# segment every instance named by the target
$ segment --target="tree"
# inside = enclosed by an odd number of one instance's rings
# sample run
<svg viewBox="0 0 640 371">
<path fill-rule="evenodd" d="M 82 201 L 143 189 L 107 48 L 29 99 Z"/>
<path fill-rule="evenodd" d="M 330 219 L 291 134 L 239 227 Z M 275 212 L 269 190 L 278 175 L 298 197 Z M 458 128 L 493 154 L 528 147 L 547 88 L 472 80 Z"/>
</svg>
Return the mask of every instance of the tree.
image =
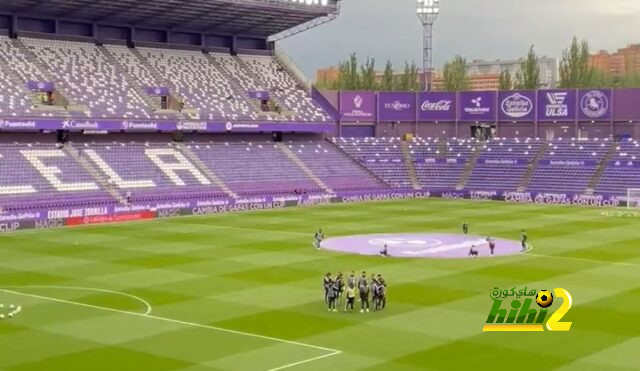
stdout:
<svg viewBox="0 0 640 371">
<path fill-rule="evenodd" d="M 580 44 L 575 36 L 569 48 L 564 50 L 560 64 L 560 87 L 565 88 L 581 88 L 590 87 L 594 84 L 595 72 L 593 67 L 589 65 L 589 47 L 587 41 L 583 40 Z"/>
<path fill-rule="evenodd" d="M 519 80 L 519 84 L 520 88 L 530 90 L 537 90 L 540 86 L 540 74 L 539 59 L 535 53 L 533 44 L 531 45 L 527 57 L 523 63 L 521 63 L 521 80 Z"/>
<path fill-rule="evenodd" d="M 452 61 L 446 63 L 443 70 L 443 75 L 444 81 L 443 86 L 445 91 L 454 91 L 469 90 L 469 81 L 467 77 L 466 64 L 466 60 L 460 56 L 456 56 Z"/>
<path fill-rule="evenodd" d="M 513 89 L 514 85 L 510 74 L 509 71 L 502 71 L 499 77 L 499 90 L 507 91 Z"/>
<path fill-rule="evenodd" d="M 418 82 L 419 74 L 418 68 L 417 66 L 415 62 L 416 61 L 412 61 L 409 67 L 408 84 L 409 89 L 407 90 L 414 91 L 419 91 L 421 85 L 419 81 Z"/>
<path fill-rule="evenodd" d="M 396 90 L 407 91 L 416 91 L 420 89 L 420 84 L 418 80 L 418 68 L 415 62 L 411 62 L 405 61 L 405 65 L 404 72 L 399 78 L 396 85 Z"/>
<path fill-rule="evenodd" d="M 377 84 L 376 85 L 375 66 L 375 58 L 367 58 L 365 64 L 360 67 L 361 71 L 360 80 L 360 88 L 366 90 L 376 90 Z"/>
<path fill-rule="evenodd" d="M 385 91 L 390 91 L 394 90 L 394 77 L 392 64 L 390 60 L 388 60 L 386 64 L 381 84 L 381 89 Z"/>
</svg>

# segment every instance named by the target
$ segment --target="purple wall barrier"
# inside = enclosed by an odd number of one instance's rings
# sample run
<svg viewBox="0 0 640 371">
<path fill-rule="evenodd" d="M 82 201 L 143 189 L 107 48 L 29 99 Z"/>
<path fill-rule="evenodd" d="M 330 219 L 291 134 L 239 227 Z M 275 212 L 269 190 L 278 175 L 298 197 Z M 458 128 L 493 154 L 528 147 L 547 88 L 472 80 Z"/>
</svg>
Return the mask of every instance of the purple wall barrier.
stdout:
<svg viewBox="0 0 640 371">
<path fill-rule="evenodd" d="M 28 89 L 32 91 L 47 92 L 52 92 L 56 89 L 54 89 L 54 84 L 53 82 L 43 81 L 39 81 L 29 80 L 26 85 Z"/>
<path fill-rule="evenodd" d="M 148 86 L 144 88 L 144 89 L 147 94 L 151 96 L 168 96 L 170 95 L 170 91 L 168 87 L 156 87 Z"/>
<path fill-rule="evenodd" d="M 361 121 L 372 122 L 377 120 L 376 112 L 376 94 L 373 92 L 361 92 L 343 91 L 339 93 L 339 109 L 342 122 L 343 121 Z"/>
<path fill-rule="evenodd" d="M 459 93 L 459 114 L 458 116 L 460 121 L 484 122 L 488 123 L 495 122 L 497 117 L 496 112 L 497 91 L 476 91 L 472 92 L 463 92 Z"/>
<path fill-rule="evenodd" d="M 252 99 L 267 100 L 271 99 L 270 98 L 270 95 L 268 91 L 248 91 L 248 97 Z"/>
<path fill-rule="evenodd" d="M 640 89 L 619 89 L 613 91 L 613 113 L 615 121 L 628 121 L 632 120 L 635 121 L 640 120 Z"/>
<path fill-rule="evenodd" d="M 456 136 L 456 127 L 455 123 L 451 122 L 437 122 L 439 123 L 419 124 L 416 130 L 416 134 L 424 138 L 433 137 L 443 138 L 448 138 Z"/>
<path fill-rule="evenodd" d="M 360 138 L 367 137 L 375 137 L 375 126 L 371 125 L 345 125 L 341 127 L 341 137 L 356 137 Z"/>
<path fill-rule="evenodd" d="M 264 123 L 228 123 L 197 121 L 116 121 L 76 120 L 54 120 L 40 119 L 30 120 L 0 119 L 0 131 L 31 131 L 44 130 L 51 131 L 60 129 L 74 131 L 92 130 L 109 131 L 142 132 L 152 132 L 161 131 L 165 132 L 180 131 L 189 132 L 193 131 L 215 133 L 231 132 L 236 133 L 250 133 L 280 131 L 285 132 L 316 133 L 335 132 L 335 123 L 280 123 L 276 122 Z"/>
<path fill-rule="evenodd" d="M 578 119 L 584 121 L 609 121 L 612 117 L 612 106 L 611 102 L 612 92 L 610 89 L 590 89 L 586 90 L 578 90 Z"/>
<path fill-rule="evenodd" d="M 322 91 L 317 89 L 313 87 L 311 92 L 311 96 L 317 104 L 318 103 L 334 120 L 339 117 L 338 110 L 338 91 Z"/>
<path fill-rule="evenodd" d="M 416 117 L 416 108 L 415 106 L 416 94 L 411 92 L 380 92 L 378 95 L 378 113 L 379 121 L 415 121 Z"/>
<path fill-rule="evenodd" d="M 498 115 L 499 121 L 508 122 L 534 122 L 536 115 L 536 109 L 535 105 L 536 95 L 535 91 L 501 91 L 498 95 Z"/>
<path fill-rule="evenodd" d="M 423 92 L 418 94 L 418 121 L 436 122 L 447 121 L 451 122 L 456 120 L 456 93 L 452 92 Z"/>
<path fill-rule="evenodd" d="M 522 123 L 500 123 L 498 127 L 498 136 L 503 137 L 507 137 L 511 138 L 518 137 L 535 137 L 535 124 L 532 122 L 524 122 Z"/>
<path fill-rule="evenodd" d="M 552 122 L 556 121 L 560 122 L 565 121 L 575 121 L 576 117 L 576 90 L 567 89 L 557 89 L 553 90 L 539 90 L 537 94 L 537 113 L 538 121 L 543 122 Z"/>
</svg>

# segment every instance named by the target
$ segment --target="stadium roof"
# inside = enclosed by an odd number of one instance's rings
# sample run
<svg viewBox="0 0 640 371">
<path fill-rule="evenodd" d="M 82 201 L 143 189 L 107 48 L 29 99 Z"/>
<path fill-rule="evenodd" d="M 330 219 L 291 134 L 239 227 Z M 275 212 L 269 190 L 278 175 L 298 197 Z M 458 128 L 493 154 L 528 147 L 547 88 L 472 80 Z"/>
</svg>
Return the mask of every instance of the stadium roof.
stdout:
<svg viewBox="0 0 640 371">
<path fill-rule="evenodd" d="M 125 24 L 139 28 L 156 28 L 176 30 L 185 30 L 211 33 L 242 35 L 267 36 L 275 34 L 328 14 L 336 10 L 337 0 L 329 0 L 327 5 L 312 5 L 313 1 L 287 0 L 155 0 L 151 1 L 139 0 L 0 0 L 3 4 L 2 11 L 22 16 L 67 19 L 76 19 L 107 24 Z"/>
</svg>

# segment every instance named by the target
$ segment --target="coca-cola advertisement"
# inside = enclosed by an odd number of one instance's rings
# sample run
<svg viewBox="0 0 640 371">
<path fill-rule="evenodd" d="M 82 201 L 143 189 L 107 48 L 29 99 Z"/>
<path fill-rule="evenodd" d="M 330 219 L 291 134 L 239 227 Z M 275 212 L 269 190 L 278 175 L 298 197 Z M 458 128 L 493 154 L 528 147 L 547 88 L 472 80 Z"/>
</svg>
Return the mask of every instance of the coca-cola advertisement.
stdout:
<svg viewBox="0 0 640 371">
<path fill-rule="evenodd" d="M 452 92 L 423 92 L 419 94 L 418 104 L 418 120 L 431 122 L 436 121 L 440 121 L 447 122 L 456 120 L 455 114 L 456 110 L 456 93 Z"/>
</svg>

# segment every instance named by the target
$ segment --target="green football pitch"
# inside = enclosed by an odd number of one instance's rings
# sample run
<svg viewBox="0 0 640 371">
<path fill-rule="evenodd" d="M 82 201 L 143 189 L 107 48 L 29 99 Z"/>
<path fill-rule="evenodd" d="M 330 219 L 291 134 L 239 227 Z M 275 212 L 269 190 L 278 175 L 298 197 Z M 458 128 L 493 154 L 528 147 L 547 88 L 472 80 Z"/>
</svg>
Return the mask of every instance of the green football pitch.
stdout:
<svg viewBox="0 0 640 371">
<path fill-rule="evenodd" d="M 23 232 L 0 235 L 0 312 L 8 313 L 10 304 L 22 306 L 20 314 L 0 320 L 0 369 L 5 370 L 369 370 L 499 370 L 503 369 L 640 370 L 640 218 L 604 216 L 602 209 L 429 199 L 332 205 L 220 215 L 167 219 L 127 224 Z M 470 222 L 470 233 L 519 240 L 519 229 L 526 228 L 534 248 L 530 253 L 503 257 L 449 260 L 433 259 L 399 259 L 316 251 L 312 246 L 312 234 L 321 226 L 328 237 L 358 234 L 416 232 L 459 233 L 463 221 Z M 570 332 L 481 332 L 492 303 L 489 294 L 494 287 L 511 288 L 516 285 L 539 289 L 565 288 L 573 295 L 573 306 L 563 320 L 573 322 Z M 383 312 L 330 313 L 325 309 L 321 280 L 324 273 L 353 270 L 384 274 L 388 284 L 388 306 Z"/>
</svg>

